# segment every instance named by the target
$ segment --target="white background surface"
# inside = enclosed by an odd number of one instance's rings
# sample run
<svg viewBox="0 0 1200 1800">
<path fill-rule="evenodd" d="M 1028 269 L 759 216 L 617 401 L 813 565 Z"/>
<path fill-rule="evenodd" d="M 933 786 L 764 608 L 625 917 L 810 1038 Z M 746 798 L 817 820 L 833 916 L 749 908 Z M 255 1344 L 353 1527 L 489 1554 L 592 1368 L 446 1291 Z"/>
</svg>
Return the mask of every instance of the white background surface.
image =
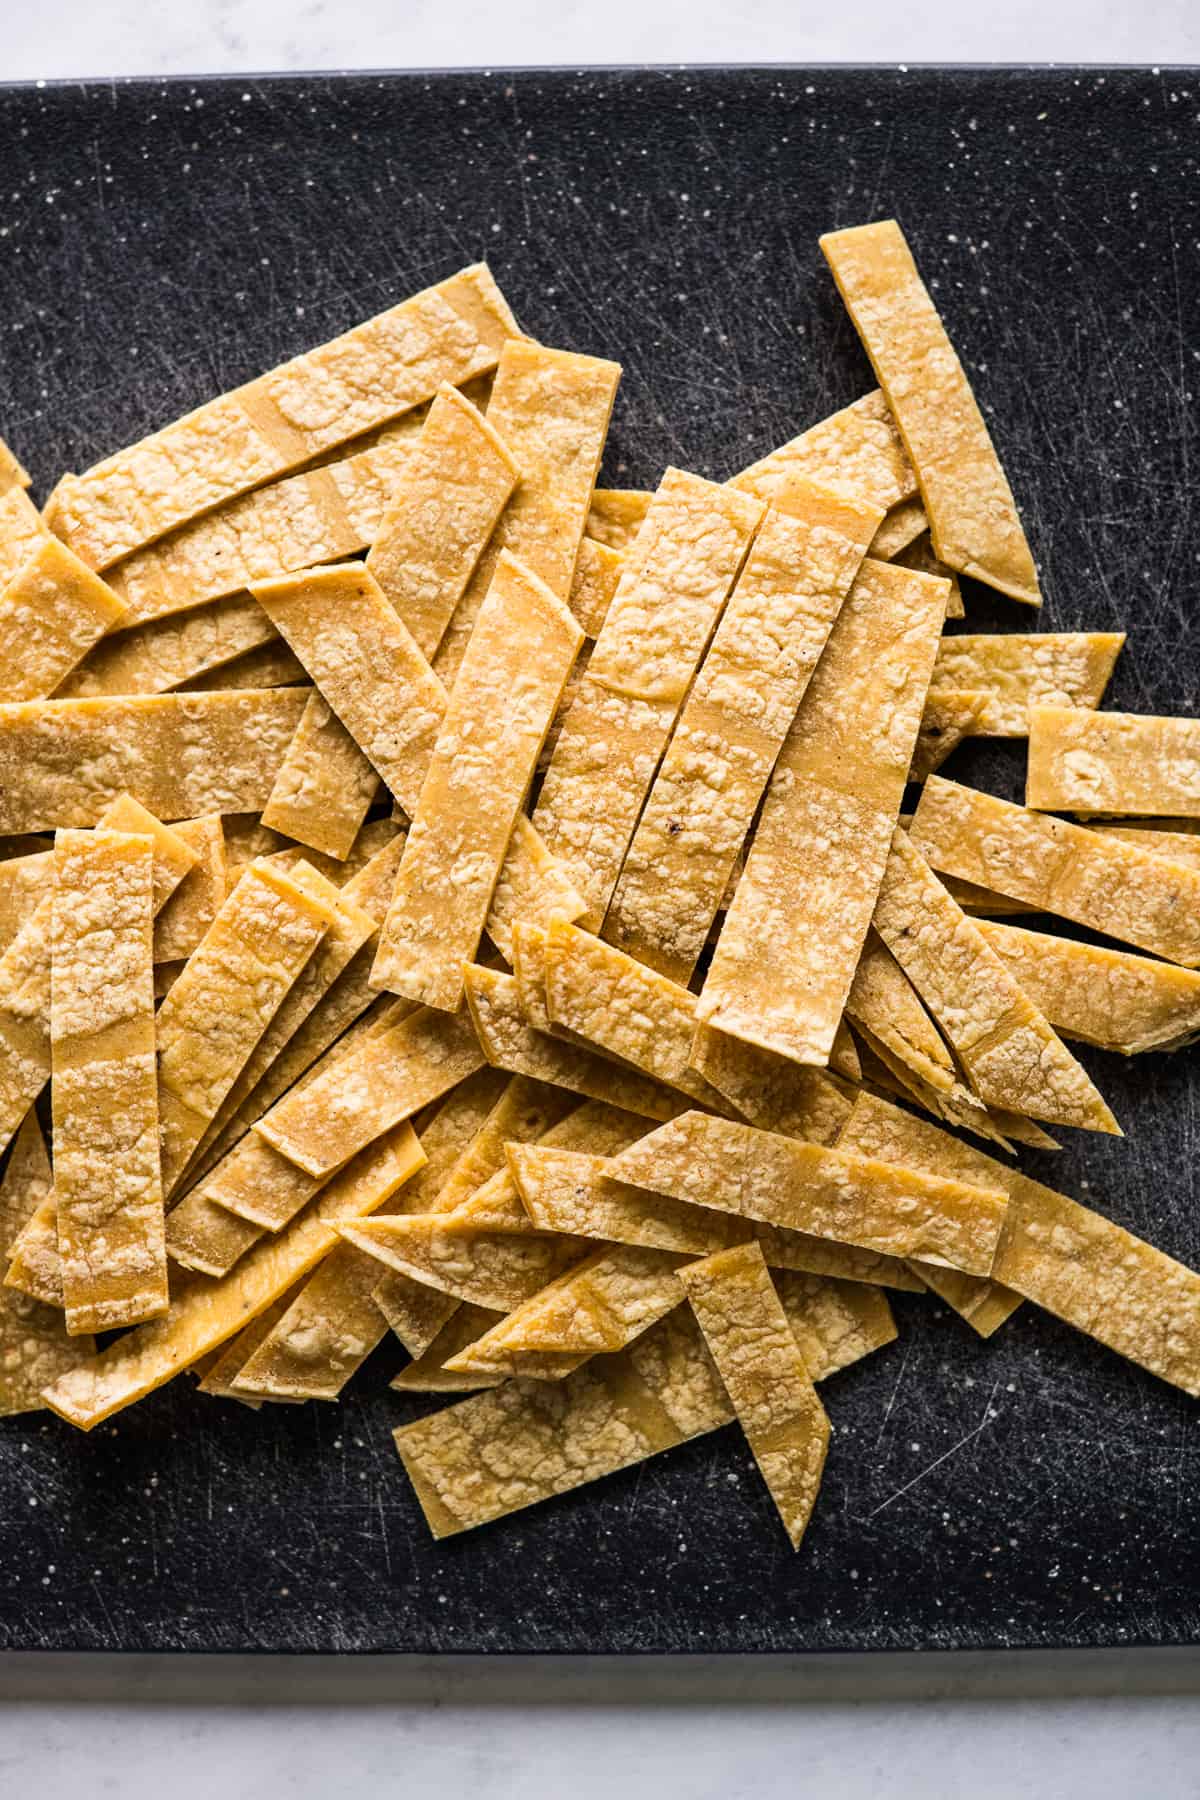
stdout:
<svg viewBox="0 0 1200 1800">
<path fill-rule="evenodd" d="M 474 1665 L 269 1670 L 228 1658 L 189 1672 L 0 1660 L 0 1795 L 138 1800 L 325 1800 L 326 1796 L 452 1795 L 457 1800 L 611 1799 L 762 1800 L 831 1793 L 839 1800 L 959 1800 L 1198 1796 L 1200 1784 L 1200 1658 L 1165 1659 L 841 1663 L 812 1668 L 479 1668 Z M 271 0 L 0 0 L 0 75 L 3 79 L 317 68 L 726 61 L 983 61 L 1200 62 L 1200 0 L 1002 0 L 993 4 L 709 0 Z"/>
</svg>

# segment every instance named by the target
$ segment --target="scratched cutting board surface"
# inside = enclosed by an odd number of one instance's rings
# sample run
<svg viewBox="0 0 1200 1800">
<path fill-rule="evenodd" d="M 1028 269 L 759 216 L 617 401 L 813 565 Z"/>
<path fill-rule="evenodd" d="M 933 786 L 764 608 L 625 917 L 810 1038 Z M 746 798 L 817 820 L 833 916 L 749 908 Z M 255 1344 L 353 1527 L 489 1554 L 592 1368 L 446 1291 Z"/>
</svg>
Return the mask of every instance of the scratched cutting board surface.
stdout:
<svg viewBox="0 0 1200 1800">
<path fill-rule="evenodd" d="M 1197 72 L 793 70 L 253 78 L 0 89 L 0 423 L 46 493 L 52 481 L 480 256 L 487 256 L 526 327 L 545 341 L 620 359 L 625 369 L 604 476 L 611 485 L 650 485 L 669 461 L 719 479 L 872 385 L 815 244 L 820 231 L 894 213 L 903 220 L 992 424 L 1045 578 L 1044 626 L 1129 630 L 1109 703 L 1132 710 L 1196 711 L 1200 652 L 1190 628 L 1200 578 L 1194 471 L 1200 461 L 1200 76 Z M 1027 1306 L 987 1345 L 932 1301 L 899 1297 L 900 1343 L 826 1386 L 834 1433 L 821 1501 L 801 1555 L 793 1556 L 736 1429 L 439 1548 L 430 1541 L 389 1436 L 421 1407 L 386 1390 L 404 1355 L 390 1344 L 371 1357 L 341 1405 L 250 1411 L 201 1397 L 183 1380 L 86 1437 L 38 1414 L 0 1424 L 0 1647 L 238 1650 L 683 1651 L 1180 1643 L 1200 1638 L 1200 1443 L 1196 1404 Z M 1184 1259 L 1200 1265 L 1196 1156 L 1198 1053 L 1121 1060 L 1083 1053 L 1129 1134 L 1125 1141 L 1074 1136 L 1058 1156 L 1024 1154 L 1025 1166 Z M 1019 749 L 953 759 L 947 770 L 1017 793 Z M 1021 630 L 1029 613 L 970 590 L 971 620 Z"/>
</svg>

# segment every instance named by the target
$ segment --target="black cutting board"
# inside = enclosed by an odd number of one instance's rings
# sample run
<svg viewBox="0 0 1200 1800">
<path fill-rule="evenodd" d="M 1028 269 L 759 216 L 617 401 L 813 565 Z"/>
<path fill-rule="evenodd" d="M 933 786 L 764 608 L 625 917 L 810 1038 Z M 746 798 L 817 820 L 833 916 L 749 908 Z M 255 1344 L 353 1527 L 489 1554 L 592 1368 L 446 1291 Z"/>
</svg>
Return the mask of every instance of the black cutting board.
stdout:
<svg viewBox="0 0 1200 1800">
<path fill-rule="evenodd" d="M 668 461 L 720 478 L 870 386 L 869 373 L 815 246 L 820 231 L 894 213 L 902 219 L 989 415 L 1045 577 L 1045 626 L 1129 629 L 1110 702 L 1134 710 L 1195 711 L 1200 655 L 1190 625 L 1200 574 L 1195 472 L 1200 465 L 1200 71 L 773 70 L 349 76 L 0 89 L 0 428 L 31 465 L 39 498 L 54 480 L 477 257 L 487 256 L 526 327 L 549 342 L 620 359 L 625 370 L 604 476 L 611 485 L 651 485 Z M 439 1548 L 432 1545 L 391 1446 L 390 1430 L 420 1408 L 386 1391 L 403 1353 L 387 1345 L 361 1371 L 341 1405 L 250 1411 L 197 1397 L 185 1379 L 85 1438 L 41 1415 L 0 1423 L 0 1647 L 241 1650 L 680 1651 L 1186 1643 L 1200 1638 L 1200 1438 L 1195 1403 L 1028 1307 L 986 1345 L 934 1302 L 899 1300 L 902 1342 L 825 1389 L 835 1431 L 821 1502 L 801 1555 L 792 1555 L 736 1429 Z M 1025 1156 L 1027 1167 L 1197 1265 L 1197 1055 L 1085 1058 L 1130 1134 L 1124 1142 L 1075 1136 L 1058 1156 Z M 1022 758 L 1013 748 L 950 764 L 1015 792 Z M 1021 629 L 1028 612 L 972 591 L 972 618 Z"/>
</svg>

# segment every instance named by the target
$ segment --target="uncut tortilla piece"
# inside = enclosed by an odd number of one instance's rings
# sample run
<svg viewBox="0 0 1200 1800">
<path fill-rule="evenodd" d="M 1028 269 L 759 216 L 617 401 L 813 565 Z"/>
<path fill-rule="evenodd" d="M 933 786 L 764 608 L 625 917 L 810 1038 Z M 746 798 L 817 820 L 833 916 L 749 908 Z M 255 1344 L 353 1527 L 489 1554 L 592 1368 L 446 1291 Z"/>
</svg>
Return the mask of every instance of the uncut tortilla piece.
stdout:
<svg viewBox="0 0 1200 1800">
<path fill-rule="evenodd" d="M 634 1464 L 732 1422 L 735 1414 L 692 1313 L 679 1307 L 621 1354 L 592 1360 L 562 1384 L 514 1380 L 396 1430 L 396 1446 L 434 1536 L 441 1538 L 481 1525 Z M 878 1294 L 837 1283 L 806 1284 L 781 1282 L 781 1295 L 814 1379 L 823 1379 L 894 1339 L 895 1327 Z"/>
<path fill-rule="evenodd" d="M 780 493 L 798 477 L 887 511 L 917 497 L 917 479 L 883 393 L 876 389 L 817 424 L 732 478 L 731 485 L 777 505 Z"/>
<path fill-rule="evenodd" d="M 586 924 L 598 929 L 608 907 L 646 794 L 691 680 L 765 509 L 760 502 L 675 469 L 667 470 L 645 518 L 559 736 L 533 816 L 534 824 L 587 902 Z"/>
<path fill-rule="evenodd" d="M 674 727 L 627 852 L 603 928 L 606 938 L 681 984 L 691 979 L 770 774 L 879 518 L 879 511 L 798 482 L 790 489 L 788 513 L 768 508 Z"/>
<path fill-rule="evenodd" d="M 949 1093 L 957 1081 L 953 1057 L 906 975 L 873 928 L 868 933 L 846 1004 L 846 1012 L 856 1025 L 866 1029 L 933 1089 Z"/>
<path fill-rule="evenodd" d="M 175 835 L 196 852 L 197 862 L 187 873 L 155 917 L 153 931 L 153 954 L 155 963 L 184 960 L 196 949 L 224 903 L 229 886 L 223 826 L 220 814 L 181 823 L 173 827 Z"/>
<path fill-rule="evenodd" d="M 1028 909 L 1050 912 L 1185 966 L 1200 966 L 1200 870 L 1183 866 L 1109 834 L 1049 816 L 934 776 L 925 784 L 910 830 L 911 841 L 937 871 L 1026 902 Z"/>
<path fill-rule="evenodd" d="M 215 1284 L 197 1278 L 179 1289 L 165 1318 L 137 1328 L 60 1378 L 42 1395 L 47 1405 L 70 1423 L 86 1430 L 141 1398 L 226 1341 L 279 1298 L 336 1246 L 338 1222 L 366 1215 L 381 1205 L 420 1167 L 424 1157 L 412 1129 L 406 1122 L 374 1144 L 344 1170 L 283 1234 L 257 1246 L 225 1280 Z"/>
<path fill-rule="evenodd" d="M 1009 485 L 967 379 L 897 222 L 889 220 L 824 235 L 819 243 L 894 416 L 916 474 L 939 560 L 1029 605 L 1041 604 L 1037 575 Z"/>
<path fill-rule="evenodd" d="M 897 828 L 875 911 L 874 925 L 946 1035 L 981 1101 L 1054 1123 L 1121 1135 L 1119 1126 L 1093 1083 L 969 918 L 946 891 L 908 835 Z"/>
<path fill-rule="evenodd" d="M 958 745 L 977 731 L 987 712 L 989 697 L 981 691 L 944 689 L 936 692 L 931 690 L 927 697 L 909 774 L 909 781 L 922 782 L 936 771 Z"/>
<path fill-rule="evenodd" d="M 945 583 L 886 564 L 863 562 L 779 755 L 743 873 L 725 918 L 699 1001 L 700 1021 L 802 1063 L 827 1063 L 869 924 L 904 791 L 945 611 Z"/>
<path fill-rule="evenodd" d="M 1062 1035 L 1125 1055 L 1184 1047 L 1200 1033 L 1200 974 L 1148 958 L 990 921 L 980 921 L 977 929 L 1029 997 Z"/>
<path fill-rule="evenodd" d="M 41 1390 L 83 1357 L 94 1353 L 94 1343 L 80 1336 L 68 1337 L 61 1310 L 42 1303 L 10 1288 L 0 1288 L 0 1418 L 41 1409 Z M 0 1261 L 5 1261 L 18 1236 L 50 1194 L 52 1178 L 45 1142 L 34 1111 L 29 1112 L 22 1124 L 0 1183 Z"/>
<path fill-rule="evenodd" d="M 680 1200 L 904 1258 L 918 1257 L 976 1274 L 988 1274 L 1004 1214 L 1004 1192 L 928 1177 L 833 1149 L 789 1139 L 695 1111 L 656 1129 L 612 1160 L 607 1172 L 613 1177 Z"/>
<path fill-rule="evenodd" d="M 517 817 L 582 637 L 577 623 L 551 589 L 504 551 L 500 554 L 441 723 L 381 933 L 373 976 L 378 986 L 452 1013 L 463 999 L 463 967 L 477 952 Z"/>
<path fill-rule="evenodd" d="M 818 1495 L 831 1428 L 758 1246 L 748 1245 L 718 1253 L 681 1269 L 678 1276 L 794 1549 L 799 1547 Z"/>
<path fill-rule="evenodd" d="M 916 498 L 898 503 L 889 509 L 874 535 L 866 553 L 876 560 L 888 561 L 899 557 L 927 529 L 927 519 L 920 498 Z"/>
<path fill-rule="evenodd" d="M 987 704 L 973 729 L 976 734 L 1020 737 L 1028 734 L 1029 706 L 1046 704 L 1093 710 L 1099 706 L 1127 637 L 1124 633 L 1076 632 L 964 635 L 942 638 L 931 686 L 933 699 L 942 690 L 981 690 L 987 694 Z"/>
<path fill-rule="evenodd" d="M 587 537 L 621 554 L 632 545 L 653 499 L 652 491 L 637 489 L 607 489 L 595 488 L 591 497 L 586 526 Z"/>
<path fill-rule="evenodd" d="M 431 660 L 522 472 L 494 424 L 453 387 L 443 386 L 438 392 L 372 537 L 366 566 L 425 658 Z"/>
<path fill-rule="evenodd" d="M 65 477 L 56 490 L 49 523 L 92 567 L 103 568 L 193 518 L 431 399 L 443 381 L 462 382 L 495 366 L 501 347 L 518 329 L 485 264 L 473 266 L 197 410 L 79 476 Z"/>
<path fill-rule="evenodd" d="M 132 1325 L 164 1314 L 168 1304 L 159 1144 L 152 967 L 153 840 L 150 836 L 103 832 L 59 832 L 55 847 L 50 1033 L 57 1227 L 66 1325 L 71 1336 Z"/>
<path fill-rule="evenodd" d="M 1026 805 L 1039 810 L 1069 810 L 1079 814 L 1137 815 L 1145 813 L 1200 818 L 1200 719 L 1088 711 L 1048 704 L 1034 704 L 1029 710 L 1029 750 L 1026 785 Z"/>
<path fill-rule="evenodd" d="M 836 1083 L 822 1070 L 802 1065 L 702 1024 L 696 1031 L 690 1055 L 691 1066 L 749 1122 L 767 1130 L 820 1143 L 832 1143 L 850 1109 Z"/>
<path fill-rule="evenodd" d="M 0 498 L 0 588 L 6 587 L 41 544 L 52 536 L 45 521 L 22 488 L 11 489 Z"/>
<path fill-rule="evenodd" d="M 379 790 L 379 776 L 321 694 L 302 689 L 305 704 L 263 806 L 262 819 L 266 826 L 338 859 L 346 857 Z"/>
<path fill-rule="evenodd" d="M 516 558 L 566 606 L 621 371 L 618 364 L 549 348 L 527 340 L 511 340 L 502 351 L 487 408 L 487 422 L 499 435 L 520 471 L 520 478 L 442 636 L 434 660 L 435 669 L 449 688 L 454 682 L 501 553 Z"/>
<path fill-rule="evenodd" d="M 106 631 L 116 628 L 125 617 L 125 608 L 105 582 L 58 540 L 47 537 L 37 544 L 31 556 L 0 592 L 0 702 L 43 698 L 55 692 Z"/>
<path fill-rule="evenodd" d="M 487 1060 L 497 1067 L 536 1078 L 648 1118 L 663 1119 L 674 1117 L 682 1105 L 680 1096 L 638 1071 L 622 1069 L 619 1065 L 572 1043 L 555 1039 L 529 1027 L 522 1013 L 516 977 L 472 964 L 465 971 L 467 1002 L 477 1038 Z"/>
<path fill-rule="evenodd" d="M 54 691 L 58 698 L 93 697 L 107 694 L 162 693 L 194 682 L 205 688 L 218 685 L 214 677 L 248 653 L 277 642 L 274 630 L 252 596 L 239 593 L 178 615 L 116 631 L 95 646 L 90 653 Z M 279 684 L 260 680 L 242 684 L 256 687 Z M 295 678 L 304 681 L 302 670 Z"/>
</svg>

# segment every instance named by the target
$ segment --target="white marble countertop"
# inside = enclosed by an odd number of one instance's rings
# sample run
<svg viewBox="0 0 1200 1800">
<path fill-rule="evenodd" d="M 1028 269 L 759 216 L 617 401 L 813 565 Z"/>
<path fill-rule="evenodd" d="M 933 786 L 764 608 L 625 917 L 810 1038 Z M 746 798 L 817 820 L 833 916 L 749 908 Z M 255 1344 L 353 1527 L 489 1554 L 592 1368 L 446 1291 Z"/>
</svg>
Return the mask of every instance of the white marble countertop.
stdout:
<svg viewBox="0 0 1200 1800">
<path fill-rule="evenodd" d="M 199 1663 L 0 1657 L 0 1794 L 66 1795 L 289 1800 L 445 1792 L 481 1799 L 685 1795 L 691 1800 L 755 1800 L 834 1792 L 843 1800 L 1057 1797 L 1193 1796 L 1200 1788 L 1200 1655 L 1109 1656 L 662 1663 L 346 1663 L 215 1658 Z M 504 8 L 481 0 L 193 0 L 185 7 L 150 6 L 143 0 L 41 0 L 4 9 L 3 79 L 324 68 L 640 62 L 978 61 L 1200 62 L 1200 9 L 1195 0 L 1012 0 L 990 11 L 945 3 L 900 10 L 892 0 L 862 0 L 853 8 L 797 4 L 797 0 L 659 0 L 651 6 L 629 0 L 511 0 Z"/>
</svg>

